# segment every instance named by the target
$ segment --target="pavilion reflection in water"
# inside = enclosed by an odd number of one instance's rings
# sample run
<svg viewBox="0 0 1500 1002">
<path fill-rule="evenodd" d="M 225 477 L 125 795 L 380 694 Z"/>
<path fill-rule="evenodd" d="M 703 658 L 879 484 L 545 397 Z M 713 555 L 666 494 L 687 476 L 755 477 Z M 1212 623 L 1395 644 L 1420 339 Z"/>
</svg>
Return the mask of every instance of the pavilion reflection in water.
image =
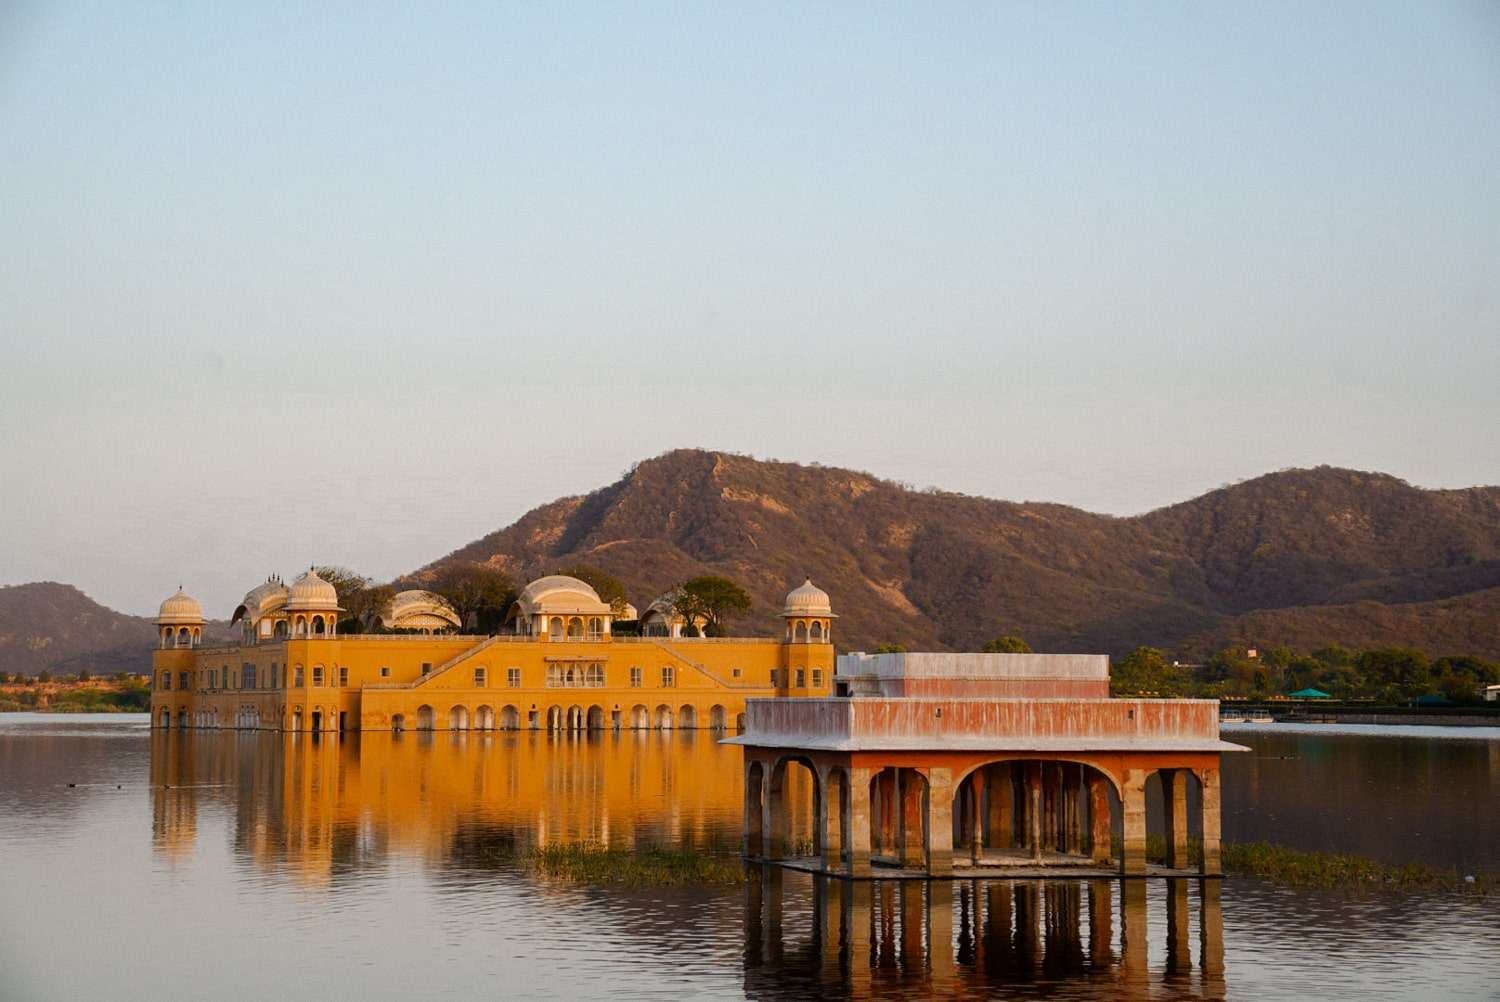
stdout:
<svg viewBox="0 0 1500 1002">
<path fill-rule="evenodd" d="M 1226 994 L 1220 881 L 1177 877 L 1150 884 L 1139 879 L 863 881 L 794 873 L 777 866 L 753 864 L 745 892 L 745 994 L 755 998 L 804 997 L 816 991 L 855 998 L 926 997 L 1010 993 L 1026 986 L 1071 997 L 1142 998 L 1158 994 L 1219 998 Z M 1165 942 L 1152 942 L 1147 897 L 1158 897 L 1165 913 Z"/>
</svg>

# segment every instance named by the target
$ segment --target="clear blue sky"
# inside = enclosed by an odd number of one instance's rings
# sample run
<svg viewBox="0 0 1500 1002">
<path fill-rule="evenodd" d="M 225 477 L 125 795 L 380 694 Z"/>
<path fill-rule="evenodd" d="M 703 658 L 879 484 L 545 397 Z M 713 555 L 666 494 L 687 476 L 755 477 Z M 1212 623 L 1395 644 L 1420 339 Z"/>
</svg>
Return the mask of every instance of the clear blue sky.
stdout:
<svg viewBox="0 0 1500 1002">
<path fill-rule="evenodd" d="M 1428 486 L 1500 483 L 1500 9 L 1495 3 L 724 5 L 436 5 L 426 11 L 365 5 L 26 3 L 0 5 L 0 583 L 60 578 L 125 611 L 148 612 L 181 581 L 219 615 L 266 573 L 337 561 L 383 577 L 413 568 L 557 496 L 604 485 L 637 459 L 690 444 L 857 468 L 922 485 L 1128 514 L 1278 467 L 1327 463 L 1387 471 Z"/>
</svg>

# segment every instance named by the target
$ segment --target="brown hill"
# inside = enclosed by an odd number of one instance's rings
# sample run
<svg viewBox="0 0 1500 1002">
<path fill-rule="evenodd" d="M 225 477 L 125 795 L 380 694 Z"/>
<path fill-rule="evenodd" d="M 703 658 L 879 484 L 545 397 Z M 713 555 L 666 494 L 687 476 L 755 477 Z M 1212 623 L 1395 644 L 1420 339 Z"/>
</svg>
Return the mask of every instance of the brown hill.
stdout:
<svg viewBox="0 0 1500 1002">
<path fill-rule="evenodd" d="M 920 492 L 855 471 L 756 460 L 731 454 L 681 450 L 641 463 L 616 483 L 584 496 L 559 499 L 428 566 L 472 560 L 503 568 L 519 581 L 575 563 L 594 564 L 624 579 L 638 605 L 695 573 L 723 573 L 746 584 L 757 604 L 746 625 L 771 631 L 782 594 L 808 574 L 831 593 L 841 620 L 836 634 L 845 649 L 898 641 L 909 646 L 971 648 L 1000 633 L 1019 633 L 1040 650 L 1099 650 L 1117 654 L 1144 643 L 1190 654 L 1224 641 L 1368 644 L 1400 641 L 1438 653 L 1500 654 L 1500 637 L 1479 625 L 1493 603 L 1482 591 L 1500 586 L 1500 488 L 1425 491 L 1388 476 L 1323 467 L 1271 474 L 1143 515 L 1120 519 L 1053 504 L 1008 502 L 933 491 Z M 1453 612 L 1443 601 L 1472 595 Z"/>
<path fill-rule="evenodd" d="M 0 670 L 34 675 L 44 670 L 57 674 L 86 670 L 97 675 L 124 671 L 142 673 L 150 671 L 150 653 L 156 644 L 156 629 L 149 618 L 123 615 L 93 601 L 73 586 L 52 582 L 39 582 L 0 588 Z M 218 638 L 221 624 L 211 624 L 205 631 Z"/>
</svg>

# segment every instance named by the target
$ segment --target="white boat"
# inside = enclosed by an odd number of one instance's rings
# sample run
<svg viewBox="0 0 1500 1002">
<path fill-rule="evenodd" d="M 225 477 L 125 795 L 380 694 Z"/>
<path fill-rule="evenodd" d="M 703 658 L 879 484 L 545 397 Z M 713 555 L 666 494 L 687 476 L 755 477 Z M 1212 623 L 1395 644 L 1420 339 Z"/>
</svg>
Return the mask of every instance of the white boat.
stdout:
<svg viewBox="0 0 1500 1002">
<path fill-rule="evenodd" d="M 1231 713 L 1221 713 L 1219 720 L 1221 724 L 1236 724 L 1249 722 L 1244 715 L 1230 712 Z"/>
<path fill-rule="evenodd" d="M 1265 711 L 1255 711 L 1246 718 L 1246 722 L 1254 724 L 1270 724 L 1275 722 L 1274 718 Z"/>
</svg>

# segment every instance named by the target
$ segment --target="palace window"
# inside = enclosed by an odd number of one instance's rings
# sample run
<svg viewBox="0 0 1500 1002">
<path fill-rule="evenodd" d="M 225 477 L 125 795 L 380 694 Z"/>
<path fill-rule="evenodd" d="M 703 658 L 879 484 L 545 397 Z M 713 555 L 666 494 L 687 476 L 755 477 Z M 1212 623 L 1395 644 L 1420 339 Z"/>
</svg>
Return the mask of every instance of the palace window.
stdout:
<svg viewBox="0 0 1500 1002">
<path fill-rule="evenodd" d="M 822 687 L 824 683 L 824 671 L 820 668 L 812 668 L 812 683 L 813 687 L 818 688 Z"/>
<path fill-rule="evenodd" d="M 256 666 L 247 663 L 242 669 L 241 676 L 243 687 L 247 689 L 252 689 L 256 688 L 256 680 L 257 671 Z"/>
<path fill-rule="evenodd" d="M 340 666 L 338 670 L 339 672 L 339 687 L 347 687 L 349 683 L 349 668 L 346 666 Z"/>
<path fill-rule="evenodd" d="M 475 667 L 473 674 L 473 681 L 474 687 L 479 688 L 487 687 L 487 669 L 484 667 Z"/>
<path fill-rule="evenodd" d="M 796 670 L 796 687 L 801 688 L 805 687 L 806 683 L 806 669 L 799 667 Z"/>
<path fill-rule="evenodd" d="M 316 664 L 313 668 L 313 687 L 322 687 L 324 684 L 324 667 Z"/>
<path fill-rule="evenodd" d="M 548 666 L 546 678 L 546 686 L 550 688 L 561 687 L 563 684 L 563 672 L 561 666 L 556 664 L 552 664 Z"/>
<path fill-rule="evenodd" d="M 742 675 L 742 668 L 732 668 L 732 677 L 736 678 L 740 678 Z"/>
<path fill-rule="evenodd" d="M 636 688 L 642 687 L 643 683 L 643 669 L 639 666 L 632 666 L 630 669 L 630 686 Z"/>
<path fill-rule="evenodd" d="M 305 675 L 303 666 L 297 665 L 294 670 L 294 687 L 304 687 L 305 683 Z"/>
<path fill-rule="evenodd" d="M 432 667 L 432 663 L 424 662 L 421 666 L 421 674 L 425 676 L 431 673 Z"/>
<path fill-rule="evenodd" d="M 218 674 L 217 670 L 209 670 L 208 675 L 208 689 L 217 689 L 217 678 Z"/>
<path fill-rule="evenodd" d="M 278 688 L 279 675 L 278 664 L 273 662 L 271 666 L 270 687 L 274 689 Z"/>
<path fill-rule="evenodd" d="M 663 666 L 661 669 L 661 688 L 667 688 L 674 687 L 674 668 L 670 666 Z"/>
<path fill-rule="evenodd" d="M 161 676 L 160 687 L 164 691 L 170 691 L 172 688 L 172 678 L 170 672 L 163 672 Z"/>
<path fill-rule="evenodd" d="M 605 676 L 603 664 L 592 664 L 587 667 L 586 682 L 587 687 L 603 687 L 605 683 Z"/>
<path fill-rule="evenodd" d="M 521 686 L 521 669 L 518 667 L 509 667 L 507 670 L 507 683 L 508 687 L 517 688 Z"/>
<path fill-rule="evenodd" d="M 380 678 L 390 678 L 391 670 L 389 666 L 381 666 L 380 671 Z"/>
</svg>

